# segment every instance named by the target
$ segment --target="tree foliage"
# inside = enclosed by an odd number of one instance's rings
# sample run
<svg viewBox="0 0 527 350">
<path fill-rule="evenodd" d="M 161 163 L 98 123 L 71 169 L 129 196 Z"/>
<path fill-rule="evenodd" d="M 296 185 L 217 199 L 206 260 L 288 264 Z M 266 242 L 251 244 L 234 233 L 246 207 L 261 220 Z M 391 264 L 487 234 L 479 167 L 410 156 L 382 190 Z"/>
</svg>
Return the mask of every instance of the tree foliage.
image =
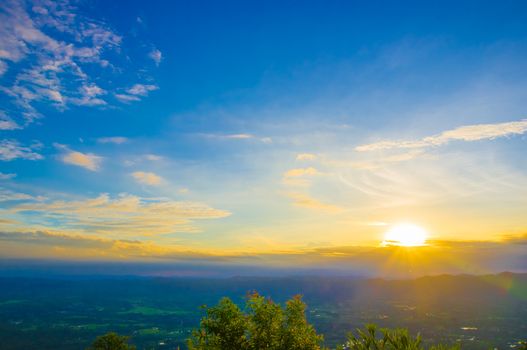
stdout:
<svg viewBox="0 0 527 350">
<path fill-rule="evenodd" d="M 415 338 L 409 335 L 408 330 L 404 329 L 380 329 L 380 333 L 374 324 L 367 324 L 364 330 L 358 329 L 356 330 L 356 334 L 349 332 L 347 343 L 339 348 L 341 350 L 411 350 L 424 350 L 421 337 L 418 334 Z M 428 350 L 460 350 L 459 344 L 452 346 L 440 345 L 431 346 Z"/>
<path fill-rule="evenodd" d="M 129 337 L 125 336 L 122 336 L 118 334 L 113 332 L 106 333 L 108 334 L 97 337 L 90 347 L 86 350 L 135 350 L 136 347 L 128 344 Z"/>
<path fill-rule="evenodd" d="M 320 350 L 323 337 L 317 334 L 313 326 L 308 323 L 305 317 L 306 306 L 298 296 L 288 301 L 284 307 L 254 292 L 247 298 L 245 313 L 228 298 L 222 299 L 218 305 L 207 310 L 207 315 L 202 320 L 199 329 L 194 331 L 188 342 L 189 350 Z"/>
<path fill-rule="evenodd" d="M 187 340 L 188 350 L 328 350 L 322 347 L 323 337 L 317 334 L 313 326 L 308 323 L 305 316 L 306 306 L 299 295 L 286 302 L 285 306 L 275 303 L 270 299 L 255 293 L 248 295 L 244 311 L 228 298 L 222 298 L 217 305 L 206 310 L 206 316 L 201 320 L 199 328 L 193 331 L 191 338 Z M 379 329 L 372 323 L 363 328 L 349 333 L 345 344 L 336 349 L 341 350 L 425 350 L 420 335 L 412 337 L 406 329 Z M 111 332 L 96 338 L 89 350 L 135 350 L 135 347 L 128 344 L 128 337 Z M 460 350 L 459 344 L 448 346 L 440 344 L 429 347 L 428 350 Z M 523 341 L 518 343 L 518 350 L 527 350 L 527 342 Z"/>
</svg>

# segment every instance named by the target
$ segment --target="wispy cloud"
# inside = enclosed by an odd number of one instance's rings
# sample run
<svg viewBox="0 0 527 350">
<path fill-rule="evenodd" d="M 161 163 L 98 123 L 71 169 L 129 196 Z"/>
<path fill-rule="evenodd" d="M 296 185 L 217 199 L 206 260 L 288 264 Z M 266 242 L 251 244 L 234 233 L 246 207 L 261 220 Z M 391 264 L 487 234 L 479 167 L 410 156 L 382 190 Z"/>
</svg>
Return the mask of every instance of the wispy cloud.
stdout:
<svg viewBox="0 0 527 350">
<path fill-rule="evenodd" d="M 312 167 L 307 167 L 305 168 L 297 168 L 291 169 L 284 173 L 284 177 L 287 178 L 299 177 L 306 176 L 312 176 L 319 175 L 320 173 L 316 168 Z"/>
<path fill-rule="evenodd" d="M 5 161 L 9 161 L 17 159 L 36 160 L 44 159 L 42 155 L 35 151 L 41 148 L 41 144 L 37 143 L 33 145 L 27 146 L 22 146 L 18 141 L 14 140 L 0 140 L 0 160 Z"/>
<path fill-rule="evenodd" d="M 41 201 L 46 199 L 45 197 L 39 196 L 35 196 L 24 193 L 16 192 L 9 190 L 4 189 L 0 189 L 0 202 L 11 201 L 25 201 L 29 200 L 34 201 Z"/>
<path fill-rule="evenodd" d="M 0 75 L 7 77 L 0 87 L 0 91 L 6 95 L 11 110 L 16 111 L 6 120 L 0 123 L 3 129 L 13 129 L 27 125 L 42 115 L 37 106 L 43 103 L 53 106 L 62 111 L 69 105 L 90 106 L 103 106 L 109 103 L 102 97 L 108 94 L 108 89 L 117 91 L 109 85 L 105 88 L 94 83 L 97 77 L 111 75 L 120 64 L 121 56 L 122 37 L 116 33 L 101 21 L 78 14 L 76 6 L 68 0 L 53 1 L 19 0 L 7 0 L 2 3 L 0 15 Z M 6 75 L 11 70 L 14 74 Z"/>
<path fill-rule="evenodd" d="M 200 136 L 213 139 L 224 140 L 254 140 L 259 141 L 266 144 L 271 144 L 273 141 L 271 137 L 259 137 L 255 135 L 248 133 L 235 133 L 231 134 L 199 134 Z"/>
<path fill-rule="evenodd" d="M 159 176 L 154 173 L 150 172 L 137 171 L 137 172 L 132 173 L 132 175 L 137 182 L 148 185 L 155 186 L 161 185 L 163 182 L 163 178 Z"/>
<path fill-rule="evenodd" d="M 250 134 L 228 134 L 223 136 L 225 137 L 223 138 L 230 139 L 249 139 L 254 138 L 254 136 Z"/>
<path fill-rule="evenodd" d="M 146 160 L 153 161 L 159 161 L 163 159 L 163 157 L 159 155 L 153 154 L 148 154 L 144 155 L 144 157 Z"/>
<path fill-rule="evenodd" d="M 112 137 L 105 137 L 99 138 L 98 137 L 97 142 L 104 144 L 122 144 L 128 142 L 128 138 L 119 136 L 116 136 Z"/>
<path fill-rule="evenodd" d="M 155 65 L 159 65 L 162 60 L 162 54 L 160 50 L 156 49 L 155 49 L 151 51 L 148 56 L 157 64 Z"/>
<path fill-rule="evenodd" d="M 134 95 L 122 94 L 116 93 L 114 96 L 120 101 L 124 103 L 135 102 L 135 101 L 139 101 L 142 99 L 139 97 Z"/>
<path fill-rule="evenodd" d="M 141 98 L 146 96 L 152 91 L 158 90 L 159 88 L 158 86 L 150 84 L 136 84 L 131 87 L 125 90 L 125 93 L 119 93 L 115 94 L 116 98 L 125 103 L 137 101 L 141 100 Z"/>
<path fill-rule="evenodd" d="M 135 164 L 146 162 L 144 161 L 155 162 L 161 161 L 165 158 L 164 157 L 156 154 L 147 154 L 143 155 L 132 157 L 128 159 L 124 160 L 124 165 L 126 166 L 130 166 L 137 165 Z"/>
<path fill-rule="evenodd" d="M 421 139 L 415 140 L 383 141 L 373 143 L 359 146 L 355 148 L 358 152 L 397 149 L 422 148 L 444 145 L 452 141 L 467 141 L 490 140 L 502 137 L 524 134 L 527 130 L 527 118 L 522 120 L 509 122 L 490 124 L 478 124 L 462 126 L 454 129 L 445 131 L 439 134 L 425 137 Z"/>
<path fill-rule="evenodd" d="M 225 261 L 226 257 L 202 251 L 193 251 L 181 246 L 173 244 L 169 246 L 161 245 L 151 241 L 145 241 L 125 239 L 116 239 L 101 237 L 94 237 L 88 234 L 74 233 L 66 233 L 54 230 L 14 231 L 2 230 L 0 234 L 0 252 L 1 256 L 32 257 L 57 257 L 57 251 L 61 251 L 61 257 L 78 259 L 79 258 L 101 258 L 105 260 L 112 260 L 163 259 L 172 261 L 207 261 L 212 262 Z"/>
<path fill-rule="evenodd" d="M 39 227 L 48 227 L 55 230 L 83 232 L 114 237 L 127 237 L 136 235 L 149 236 L 179 232 L 193 232 L 197 230 L 192 224 L 193 220 L 222 218 L 231 214 L 227 211 L 215 209 L 201 203 L 172 201 L 167 199 L 142 198 L 134 195 L 124 194 L 112 199 L 108 194 L 101 194 L 100 196 L 77 201 L 56 201 L 40 203 L 28 203 L 12 206 L 9 211 L 16 214 L 22 215 L 22 219 L 31 213 L 38 212 L 39 216 L 35 225 Z"/>
<path fill-rule="evenodd" d="M 100 164 L 102 161 L 102 157 L 96 155 L 91 153 L 84 153 L 76 151 L 70 150 L 68 149 L 60 158 L 62 162 L 73 165 L 77 166 L 82 167 L 91 171 L 96 171 L 100 168 Z"/>
<path fill-rule="evenodd" d="M 135 84 L 130 88 L 126 90 L 128 94 L 140 96 L 144 96 L 148 95 L 149 92 L 157 90 L 159 88 L 155 85 L 147 84 Z"/>
<path fill-rule="evenodd" d="M 337 213 L 342 211 L 343 209 L 336 206 L 328 203 L 324 203 L 314 198 L 307 194 L 303 193 L 288 193 L 288 197 L 292 199 L 294 205 L 315 210 L 319 210 L 327 212 Z"/>
<path fill-rule="evenodd" d="M 9 180 L 15 178 L 17 175 L 14 173 L 4 173 L 0 172 L 0 180 Z"/>
<path fill-rule="evenodd" d="M 14 130 L 19 129 L 22 127 L 19 125 L 11 118 L 2 111 L 0 111 L 0 130 Z"/>
<path fill-rule="evenodd" d="M 296 160 L 301 161 L 309 161 L 314 160 L 318 157 L 314 154 L 308 153 L 301 153 L 296 156 Z"/>
</svg>

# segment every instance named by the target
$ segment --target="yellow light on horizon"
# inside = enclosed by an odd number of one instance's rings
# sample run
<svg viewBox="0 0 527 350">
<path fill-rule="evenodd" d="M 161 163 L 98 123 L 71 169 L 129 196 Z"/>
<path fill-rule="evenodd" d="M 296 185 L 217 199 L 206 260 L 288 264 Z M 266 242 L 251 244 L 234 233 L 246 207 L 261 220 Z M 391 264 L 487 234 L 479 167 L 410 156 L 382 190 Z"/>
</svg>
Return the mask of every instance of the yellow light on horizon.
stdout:
<svg viewBox="0 0 527 350">
<path fill-rule="evenodd" d="M 426 240 L 429 236 L 427 231 L 421 227 L 413 224 L 407 223 L 393 225 L 384 235 L 384 240 L 382 243 L 383 246 L 394 246 L 413 247 L 422 246 L 426 245 Z"/>
</svg>

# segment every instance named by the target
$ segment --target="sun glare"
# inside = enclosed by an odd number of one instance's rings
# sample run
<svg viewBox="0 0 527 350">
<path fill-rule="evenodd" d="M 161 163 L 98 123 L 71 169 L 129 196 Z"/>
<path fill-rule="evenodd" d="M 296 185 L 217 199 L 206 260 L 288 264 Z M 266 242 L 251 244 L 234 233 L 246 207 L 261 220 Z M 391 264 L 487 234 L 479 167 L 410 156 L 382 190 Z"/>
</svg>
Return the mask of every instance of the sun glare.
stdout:
<svg viewBox="0 0 527 350">
<path fill-rule="evenodd" d="M 426 245 L 426 241 L 428 234 L 426 230 L 416 225 L 412 224 L 404 223 L 406 224 L 398 224 L 393 226 L 385 233 L 384 237 L 384 241 L 382 243 L 383 246 L 396 246 L 413 247 Z"/>
</svg>

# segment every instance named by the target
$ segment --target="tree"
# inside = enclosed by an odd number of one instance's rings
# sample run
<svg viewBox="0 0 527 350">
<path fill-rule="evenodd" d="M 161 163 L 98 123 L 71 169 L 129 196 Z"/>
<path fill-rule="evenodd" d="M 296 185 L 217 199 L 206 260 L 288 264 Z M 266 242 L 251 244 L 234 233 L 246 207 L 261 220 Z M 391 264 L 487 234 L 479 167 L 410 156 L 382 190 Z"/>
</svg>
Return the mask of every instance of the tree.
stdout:
<svg viewBox="0 0 527 350">
<path fill-rule="evenodd" d="M 190 350 L 199 349 L 222 350 L 242 350 L 249 349 L 249 346 L 246 334 L 247 328 L 247 318 L 241 311 L 237 305 L 232 302 L 229 298 L 222 298 L 218 305 L 207 310 L 207 316 L 201 320 L 200 327 L 198 330 L 194 330 L 191 339 L 188 340 L 188 346 Z"/>
<path fill-rule="evenodd" d="M 415 338 L 411 337 L 406 329 L 381 329 L 379 334 L 376 326 L 372 324 L 367 324 L 364 330 L 358 329 L 356 330 L 357 336 L 353 333 L 349 333 L 347 343 L 339 348 L 341 350 L 424 350 L 424 348 L 421 344 L 422 341 L 419 335 Z M 428 350 L 460 350 L 459 344 L 452 346 L 440 345 L 431 346 Z"/>
<path fill-rule="evenodd" d="M 248 296 L 246 304 L 246 313 L 242 312 L 229 298 L 222 299 L 218 305 L 207 310 L 207 315 L 202 319 L 199 329 L 194 331 L 188 342 L 189 349 L 196 350 L 320 350 L 323 337 L 317 334 L 314 328 L 306 321 L 305 312 L 306 305 L 302 301 L 300 296 L 295 297 L 287 302 L 285 308 L 267 298 L 255 293 Z"/>
<path fill-rule="evenodd" d="M 136 347 L 128 344 L 129 337 L 120 335 L 114 332 L 110 332 L 106 334 L 98 337 L 97 337 L 88 350 L 135 350 Z"/>
</svg>

